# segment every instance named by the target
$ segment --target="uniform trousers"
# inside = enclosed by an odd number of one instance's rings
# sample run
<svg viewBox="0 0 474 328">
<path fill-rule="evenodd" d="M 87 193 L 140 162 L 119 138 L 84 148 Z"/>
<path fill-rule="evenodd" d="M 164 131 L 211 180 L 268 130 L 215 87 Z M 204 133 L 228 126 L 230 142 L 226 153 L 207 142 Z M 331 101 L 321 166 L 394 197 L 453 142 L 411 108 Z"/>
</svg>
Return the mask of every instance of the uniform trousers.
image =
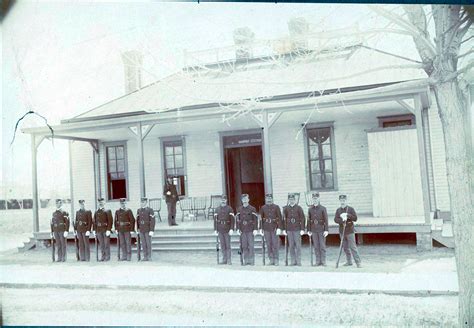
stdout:
<svg viewBox="0 0 474 328">
<path fill-rule="evenodd" d="M 294 231 L 288 231 L 287 230 L 289 251 L 291 260 L 291 265 L 301 265 L 301 237 L 300 232 L 301 231 L 298 230 Z"/>
<path fill-rule="evenodd" d="M 90 249 L 89 236 L 86 236 L 86 232 L 81 232 L 77 231 L 77 237 L 79 245 L 79 256 L 81 261 L 90 261 Z"/>
<path fill-rule="evenodd" d="M 57 261 L 60 262 L 65 262 L 66 258 L 66 239 L 63 234 L 65 232 L 54 232 L 53 234 L 56 245 L 57 251 Z"/>
<path fill-rule="evenodd" d="M 219 232 L 218 235 L 220 246 L 220 248 L 222 252 L 222 263 L 229 264 L 231 264 L 231 238 L 228 232 Z"/>
<path fill-rule="evenodd" d="M 143 251 L 143 255 L 142 255 L 144 260 L 150 260 L 151 258 L 152 250 L 152 246 L 151 242 L 152 240 L 152 236 L 149 235 L 149 232 L 140 232 L 140 237 L 141 247 Z"/>
<path fill-rule="evenodd" d="M 125 260 L 130 261 L 131 259 L 131 234 L 128 230 L 127 232 L 119 232 L 118 234 L 121 254 L 120 255 L 119 260 Z"/>
<path fill-rule="evenodd" d="M 316 264 L 326 264 L 326 242 L 323 231 L 319 232 L 312 232 L 312 236 L 311 236 L 313 244 L 316 260 Z"/>
<path fill-rule="evenodd" d="M 243 254 L 244 265 L 254 265 L 255 261 L 254 244 L 254 236 L 252 231 L 248 232 L 242 232 L 241 235 L 241 246 Z"/>
<path fill-rule="evenodd" d="M 106 232 L 97 232 L 96 235 L 99 243 L 100 253 L 101 251 L 101 256 L 100 260 L 103 261 L 109 261 L 110 259 L 110 237 L 106 236 Z"/>
<path fill-rule="evenodd" d="M 346 235 L 345 234 L 343 241 L 343 248 L 346 255 L 347 264 L 348 263 L 352 263 L 351 256 L 352 255 L 356 264 L 360 264 L 361 260 L 358 251 L 355 238 L 355 233 L 350 233 Z"/>
<path fill-rule="evenodd" d="M 270 260 L 270 264 L 274 264 L 278 265 L 279 259 L 279 255 L 280 239 L 278 235 L 277 236 L 275 231 L 268 231 L 264 230 L 264 236 L 267 248 L 268 256 Z"/>
</svg>

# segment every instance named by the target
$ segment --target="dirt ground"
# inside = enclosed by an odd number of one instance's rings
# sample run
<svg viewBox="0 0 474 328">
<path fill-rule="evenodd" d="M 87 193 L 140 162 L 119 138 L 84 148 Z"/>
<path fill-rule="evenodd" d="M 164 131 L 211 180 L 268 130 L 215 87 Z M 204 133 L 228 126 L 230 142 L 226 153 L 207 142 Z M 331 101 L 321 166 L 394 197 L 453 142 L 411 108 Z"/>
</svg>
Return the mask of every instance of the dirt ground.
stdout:
<svg viewBox="0 0 474 328">
<path fill-rule="evenodd" d="M 51 288 L 33 290 L 1 288 L 4 325 L 197 325 L 270 325 L 353 326 L 375 327 L 388 326 L 414 326 L 455 327 L 457 315 L 457 298 L 453 296 L 412 297 L 359 294 L 355 295 L 341 294 L 304 294 L 252 293 L 219 293 L 196 291 L 175 291 L 151 292 L 144 288 L 136 291 L 105 290 L 95 291 L 57 289 Z"/>
</svg>

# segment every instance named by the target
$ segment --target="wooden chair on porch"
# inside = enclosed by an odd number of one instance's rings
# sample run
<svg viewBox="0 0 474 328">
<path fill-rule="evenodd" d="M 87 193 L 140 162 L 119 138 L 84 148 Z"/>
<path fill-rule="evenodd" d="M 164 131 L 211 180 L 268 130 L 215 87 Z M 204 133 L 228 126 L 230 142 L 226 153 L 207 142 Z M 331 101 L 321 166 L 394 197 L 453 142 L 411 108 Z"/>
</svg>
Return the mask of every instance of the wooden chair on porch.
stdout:
<svg viewBox="0 0 474 328">
<path fill-rule="evenodd" d="M 210 198 L 210 202 L 207 215 L 207 218 L 213 220 L 214 216 L 214 215 L 216 212 L 217 207 L 220 206 L 221 199 L 221 195 L 211 195 Z"/>
<path fill-rule="evenodd" d="M 206 219 L 207 198 L 208 197 L 194 197 L 193 200 L 194 204 L 193 206 L 195 217 L 196 221 L 197 220 L 199 215 L 199 211 L 202 211 L 204 219 Z"/>
<path fill-rule="evenodd" d="M 298 192 L 291 192 L 293 193 L 288 193 L 287 204 L 288 206 L 289 204 L 289 198 L 290 194 L 294 194 L 295 196 L 296 203 L 298 206 L 300 198 L 300 193 Z"/>
<path fill-rule="evenodd" d="M 151 198 L 149 201 L 149 206 L 153 209 L 155 216 L 156 217 L 157 217 L 160 222 L 162 222 L 161 215 L 160 216 L 161 206 L 161 198 Z"/>
<path fill-rule="evenodd" d="M 188 213 L 188 215 L 193 214 L 194 211 L 193 206 L 193 199 L 192 197 L 180 196 L 179 199 L 179 204 L 182 215 L 182 223 L 184 220 L 185 213 Z"/>
<path fill-rule="evenodd" d="M 311 191 L 307 191 L 306 193 L 305 191 L 305 196 L 306 204 L 309 208 L 313 203 L 312 198 L 312 193 Z"/>
</svg>

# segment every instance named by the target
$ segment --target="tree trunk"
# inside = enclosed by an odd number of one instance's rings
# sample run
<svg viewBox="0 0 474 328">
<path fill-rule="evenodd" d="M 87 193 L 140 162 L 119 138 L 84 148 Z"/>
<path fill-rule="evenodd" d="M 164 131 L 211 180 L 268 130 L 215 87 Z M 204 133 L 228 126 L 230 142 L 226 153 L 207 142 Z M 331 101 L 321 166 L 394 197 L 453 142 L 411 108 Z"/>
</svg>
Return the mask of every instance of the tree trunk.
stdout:
<svg viewBox="0 0 474 328">
<path fill-rule="evenodd" d="M 456 261 L 459 284 L 459 319 L 460 327 L 474 327 L 474 297 L 473 293 L 474 279 L 474 219 L 473 210 L 472 179 L 473 166 L 472 151 L 470 140 L 469 112 L 463 101 L 463 96 L 456 79 L 434 85 L 434 90 L 444 133 L 448 182 L 450 198 L 451 216 L 453 223 Z"/>
</svg>

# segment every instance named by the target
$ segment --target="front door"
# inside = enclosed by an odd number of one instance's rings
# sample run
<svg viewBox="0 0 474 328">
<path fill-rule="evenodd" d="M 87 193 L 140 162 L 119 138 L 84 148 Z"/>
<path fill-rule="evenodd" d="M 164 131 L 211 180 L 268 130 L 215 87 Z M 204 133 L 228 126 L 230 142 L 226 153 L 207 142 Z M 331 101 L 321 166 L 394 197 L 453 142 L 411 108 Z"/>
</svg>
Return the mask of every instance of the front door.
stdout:
<svg viewBox="0 0 474 328">
<path fill-rule="evenodd" d="M 251 204 L 258 210 L 264 203 L 264 183 L 263 160 L 261 141 L 261 133 L 224 137 L 223 136 L 226 191 L 229 199 L 229 203 L 235 211 L 241 204 L 240 198 L 241 194 L 249 194 Z"/>
</svg>

